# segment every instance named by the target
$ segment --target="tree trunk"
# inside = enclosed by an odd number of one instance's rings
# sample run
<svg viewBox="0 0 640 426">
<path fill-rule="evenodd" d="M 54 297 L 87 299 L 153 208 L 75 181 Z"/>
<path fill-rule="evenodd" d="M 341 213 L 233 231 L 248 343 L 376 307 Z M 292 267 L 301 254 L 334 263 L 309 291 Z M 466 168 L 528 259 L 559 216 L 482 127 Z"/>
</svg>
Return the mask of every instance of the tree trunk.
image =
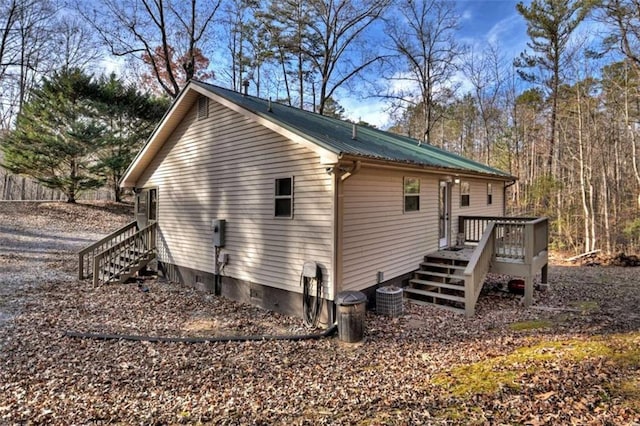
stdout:
<svg viewBox="0 0 640 426">
<path fill-rule="evenodd" d="M 602 167 L 602 191 L 603 207 L 602 207 L 604 219 L 605 241 L 606 251 L 607 255 L 612 253 L 611 236 L 610 222 L 609 213 L 609 192 L 608 181 L 606 171 L 606 167 Z M 607 166 L 604 163 L 603 166 Z"/>
<path fill-rule="evenodd" d="M 630 139 L 632 151 L 632 162 L 634 174 L 635 179 L 638 187 L 640 187 L 640 174 L 637 157 L 636 135 L 631 123 L 629 109 L 629 104 L 628 93 L 629 89 L 628 85 L 628 81 L 625 81 L 624 97 L 625 105 L 625 125 Z M 640 192 L 637 196 L 637 206 L 640 211 Z M 625 79 L 627 79 L 627 67 L 625 67 Z"/>
</svg>

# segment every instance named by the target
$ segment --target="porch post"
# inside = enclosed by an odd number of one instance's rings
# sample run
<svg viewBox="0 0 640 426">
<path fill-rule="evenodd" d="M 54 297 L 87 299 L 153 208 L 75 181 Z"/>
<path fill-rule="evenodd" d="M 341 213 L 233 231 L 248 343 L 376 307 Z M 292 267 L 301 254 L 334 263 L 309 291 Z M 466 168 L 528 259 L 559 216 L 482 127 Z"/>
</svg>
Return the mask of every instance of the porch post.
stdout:
<svg viewBox="0 0 640 426">
<path fill-rule="evenodd" d="M 530 272 L 526 278 L 525 276 L 525 287 L 524 302 L 524 306 L 527 307 L 531 306 L 533 302 L 533 276 Z"/>
<path fill-rule="evenodd" d="M 547 290 L 549 286 L 548 285 L 548 264 L 545 264 L 541 269 L 541 281 L 540 288 L 543 290 Z"/>
</svg>

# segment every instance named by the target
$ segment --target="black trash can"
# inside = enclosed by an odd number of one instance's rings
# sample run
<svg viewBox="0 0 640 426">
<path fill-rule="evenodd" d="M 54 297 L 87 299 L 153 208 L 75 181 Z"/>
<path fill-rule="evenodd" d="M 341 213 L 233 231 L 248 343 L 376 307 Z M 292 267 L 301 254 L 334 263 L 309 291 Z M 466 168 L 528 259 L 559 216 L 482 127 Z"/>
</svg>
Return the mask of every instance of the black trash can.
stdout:
<svg viewBox="0 0 640 426">
<path fill-rule="evenodd" d="M 364 327 L 367 298 L 362 292 L 356 291 L 345 291 L 338 294 L 336 299 L 337 309 L 338 334 L 341 341 L 353 343 L 363 340 L 364 334 Z"/>
</svg>

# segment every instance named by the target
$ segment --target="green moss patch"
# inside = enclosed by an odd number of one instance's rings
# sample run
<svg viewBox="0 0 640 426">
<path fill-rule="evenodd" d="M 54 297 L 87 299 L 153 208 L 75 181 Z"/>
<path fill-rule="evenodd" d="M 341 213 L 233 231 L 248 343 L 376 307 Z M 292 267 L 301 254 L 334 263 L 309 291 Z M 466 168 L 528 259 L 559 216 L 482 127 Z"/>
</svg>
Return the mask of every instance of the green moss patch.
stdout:
<svg viewBox="0 0 640 426">
<path fill-rule="evenodd" d="M 528 321 L 522 321 L 513 323 L 509 325 L 509 329 L 516 331 L 521 331 L 541 329 L 549 328 L 553 326 L 553 322 L 546 320 L 532 320 Z"/>
<path fill-rule="evenodd" d="M 640 332 L 608 336 L 597 336 L 588 340 L 574 339 L 559 341 L 542 341 L 536 345 L 519 348 L 509 354 L 491 358 L 471 364 L 456 366 L 433 377 L 432 384 L 443 388 L 452 395 L 460 397 L 475 394 L 494 394 L 502 390 L 508 389 L 519 390 L 522 376 L 543 372 L 547 361 L 555 364 L 562 362 L 574 363 L 589 359 L 595 359 L 600 358 L 619 367 L 636 368 L 640 365 Z"/>
</svg>

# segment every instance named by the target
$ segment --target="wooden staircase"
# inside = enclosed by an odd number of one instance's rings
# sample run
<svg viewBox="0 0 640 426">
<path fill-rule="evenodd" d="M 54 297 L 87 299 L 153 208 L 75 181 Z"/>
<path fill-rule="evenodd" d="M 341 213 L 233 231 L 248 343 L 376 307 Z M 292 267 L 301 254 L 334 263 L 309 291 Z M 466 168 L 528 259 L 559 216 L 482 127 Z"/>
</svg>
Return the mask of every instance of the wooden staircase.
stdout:
<svg viewBox="0 0 640 426">
<path fill-rule="evenodd" d="M 107 264 L 103 264 L 103 268 L 99 273 L 98 279 L 103 283 L 124 283 L 131 278 L 135 276 L 137 272 L 144 268 L 151 261 L 155 258 L 155 252 L 151 251 L 145 251 L 141 252 L 134 247 L 130 247 L 122 250 L 118 256 L 113 259 Z"/>
<path fill-rule="evenodd" d="M 141 229 L 133 222 L 79 252 L 79 280 L 92 277 L 94 285 L 110 283 L 122 283 L 131 278 L 156 257 L 156 226 L 155 222 Z"/>
<path fill-rule="evenodd" d="M 426 256 L 420 265 L 420 269 L 414 272 L 414 277 L 409 282 L 409 286 L 404 289 L 405 297 L 414 303 L 434 305 L 460 313 L 465 313 L 465 279 L 463 274 L 469 262 L 468 260 L 441 256 L 437 252 Z"/>
</svg>

